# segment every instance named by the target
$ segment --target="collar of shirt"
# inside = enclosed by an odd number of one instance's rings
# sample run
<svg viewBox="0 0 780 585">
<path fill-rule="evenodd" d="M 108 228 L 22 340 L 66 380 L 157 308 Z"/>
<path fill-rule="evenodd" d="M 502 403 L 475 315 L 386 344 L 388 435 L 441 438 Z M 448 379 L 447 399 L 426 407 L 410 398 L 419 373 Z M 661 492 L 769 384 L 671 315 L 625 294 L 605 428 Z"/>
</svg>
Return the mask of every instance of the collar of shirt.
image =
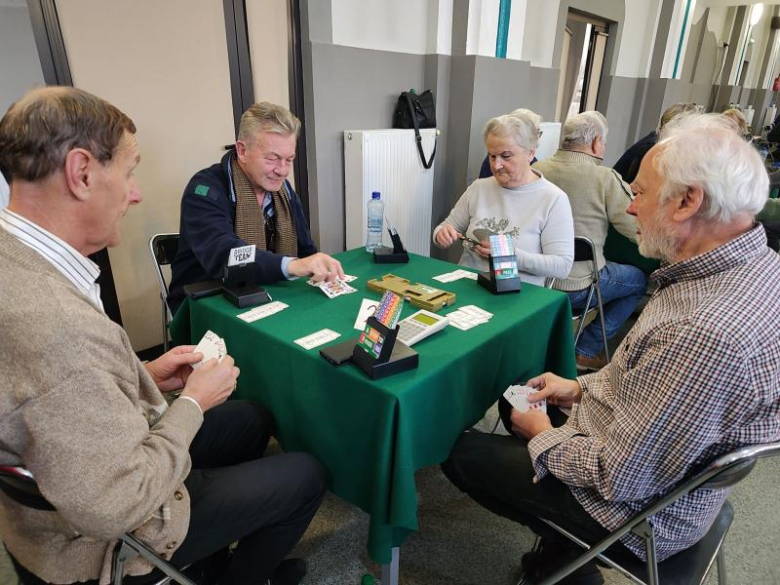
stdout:
<svg viewBox="0 0 780 585">
<path fill-rule="evenodd" d="M 102 310 L 102 304 L 99 303 L 99 288 L 95 281 L 100 275 L 100 269 L 96 264 L 61 239 L 25 218 L 7 209 L 0 209 L 0 226 L 16 237 L 23 243 L 37 252 L 49 262 L 75 286 L 91 299 L 95 300 L 95 291 L 98 291 L 97 300 Z"/>
<path fill-rule="evenodd" d="M 661 288 L 677 282 L 705 278 L 743 263 L 764 252 L 767 245 L 766 235 L 763 228 L 760 224 L 756 224 L 752 229 L 727 243 L 705 253 L 683 261 L 665 265 L 653 272 L 650 278 Z"/>
</svg>

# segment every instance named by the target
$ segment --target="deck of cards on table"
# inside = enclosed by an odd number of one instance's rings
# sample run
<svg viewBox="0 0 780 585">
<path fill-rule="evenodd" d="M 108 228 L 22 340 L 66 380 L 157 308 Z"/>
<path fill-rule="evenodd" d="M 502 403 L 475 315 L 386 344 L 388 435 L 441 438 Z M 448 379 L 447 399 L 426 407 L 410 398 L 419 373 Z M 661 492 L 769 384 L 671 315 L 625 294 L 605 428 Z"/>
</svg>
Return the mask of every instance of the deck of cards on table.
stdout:
<svg viewBox="0 0 780 585">
<path fill-rule="evenodd" d="M 200 362 L 193 364 L 192 368 L 196 369 L 211 359 L 217 359 L 219 362 L 227 354 L 225 341 L 209 329 L 203 337 L 194 350 L 195 353 L 202 353 L 204 356 Z"/>
</svg>

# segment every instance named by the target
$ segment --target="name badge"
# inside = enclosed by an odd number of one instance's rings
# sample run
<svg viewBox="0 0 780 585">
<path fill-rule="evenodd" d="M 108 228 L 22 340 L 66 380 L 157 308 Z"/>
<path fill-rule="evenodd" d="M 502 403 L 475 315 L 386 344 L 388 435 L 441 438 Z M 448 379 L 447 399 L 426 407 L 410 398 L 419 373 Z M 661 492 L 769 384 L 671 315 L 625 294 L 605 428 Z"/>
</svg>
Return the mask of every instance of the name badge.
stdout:
<svg viewBox="0 0 780 585">
<path fill-rule="evenodd" d="M 236 265 L 254 262 L 255 259 L 256 245 L 248 245 L 231 249 L 228 261 L 228 266 L 234 266 Z"/>
</svg>

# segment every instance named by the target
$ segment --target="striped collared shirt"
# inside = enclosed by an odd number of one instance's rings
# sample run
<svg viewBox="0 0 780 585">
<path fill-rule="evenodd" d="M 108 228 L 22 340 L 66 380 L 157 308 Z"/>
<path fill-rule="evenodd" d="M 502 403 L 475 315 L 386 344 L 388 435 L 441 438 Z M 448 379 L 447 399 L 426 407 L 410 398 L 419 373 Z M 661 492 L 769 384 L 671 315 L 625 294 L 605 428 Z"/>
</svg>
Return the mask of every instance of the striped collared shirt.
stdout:
<svg viewBox="0 0 780 585">
<path fill-rule="evenodd" d="M 780 257 L 767 247 L 763 227 L 757 226 L 732 241 L 702 255 L 660 268 L 651 276 L 658 288 L 608 366 L 597 373 L 577 378 L 584 392 L 566 425 L 542 433 L 529 442 L 529 450 L 540 481 L 549 472 L 568 485 L 585 510 L 603 526 L 612 531 L 720 455 L 746 445 L 776 441 L 780 436 Z M 652 518 L 659 560 L 690 546 L 703 537 L 719 511 L 729 490 L 699 490 L 687 495 Z M 645 558 L 644 542 L 631 533 L 622 542 L 641 558 Z"/>
<path fill-rule="evenodd" d="M 100 295 L 100 288 L 96 281 L 100 274 L 100 270 L 97 265 L 64 241 L 25 218 L 7 209 L 0 209 L 0 226 L 45 258 L 79 290 L 85 295 L 102 311 L 103 307 Z"/>
</svg>

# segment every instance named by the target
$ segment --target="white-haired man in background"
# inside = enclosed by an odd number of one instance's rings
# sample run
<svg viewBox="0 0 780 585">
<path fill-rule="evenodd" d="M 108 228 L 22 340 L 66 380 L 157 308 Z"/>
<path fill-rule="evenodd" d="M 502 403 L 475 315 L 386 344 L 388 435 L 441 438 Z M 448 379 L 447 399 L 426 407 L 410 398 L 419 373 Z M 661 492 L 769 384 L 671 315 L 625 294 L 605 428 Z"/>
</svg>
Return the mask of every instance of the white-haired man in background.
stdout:
<svg viewBox="0 0 780 585">
<path fill-rule="evenodd" d="M 533 168 L 541 172 L 545 178 L 563 190 L 569 198 L 573 215 L 575 235 L 587 237 L 593 241 L 599 274 L 599 283 L 604 306 L 604 318 L 607 338 L 612 338 L 632 313 L 644 295 L 647 283 L 644 273 L 638 267 L 606 261 L 603 250 L 610 223 L 623 235 L 636 243 L 636 220 L 626 212 L 632 198 L 630 188 L 615 170 L 600 166 L 605 152 L 608 127 L 605 117 L 597 111 L 587 111 L 568 118 L 563 126 L 561 148 L 550 158 L 537 162 Z M 588 369 L 598 369 L 607 363 L 600 319 L 596 319 L 585 328 L 575 348 L 578 366 Z M 588 301 L 588 292 L 591 281 L 591 262 L 580 261 L 574 263 L 568 278 L 556 281 L 555 288 L 568 292 L 573 309 L 584 309 Z M 590 300 L 590 308 L 596 305 L 597 300 L 594 294 Z"/>
<path fill-rule="evenodd" d="M 443 469 L 452 482 L 488 509 L 527 525 L 543 538 L 539 547 L 523 557 L 523 570 L 533 583 L 582 552 L 557 536 L 540 518 L 549 519 L 591 544 L 672 490 L 678 483 L 724 453 L 745 446 L 780 439 L 780 257 L 767 247 L 764 229 L 753 220 L 766 200 L 768 178 L 757 152 L 716 115 L 687 116 L 665 132 L 644 159 L 632 187 L 635 197 L 628 210 L 637 218 L 640 253 L 661 259 L 663 265 L 650 276 L 658 288 L 609 364 L 598 372 L 569 381 L 547 372 L 526 382 L 539 390 L 528 399 L 533 402 L 546 398 L 549 404 L 572 407 L 571 416 L 555 429 L 547 415 L 535 409 L 524 413 L 506 408 L 505 424 L 519 437 L 466 433 L 460 438 Z M 698 542 L 706 534 L 728 494 L 728 489 L 696 490 L 652 518 L 659 561 Z M 559 583 L 604 583 L 594 563 L 580 569 Z M 644 542 L 630 532 L 619 544 L 643 559 Z"/>
</svg>

